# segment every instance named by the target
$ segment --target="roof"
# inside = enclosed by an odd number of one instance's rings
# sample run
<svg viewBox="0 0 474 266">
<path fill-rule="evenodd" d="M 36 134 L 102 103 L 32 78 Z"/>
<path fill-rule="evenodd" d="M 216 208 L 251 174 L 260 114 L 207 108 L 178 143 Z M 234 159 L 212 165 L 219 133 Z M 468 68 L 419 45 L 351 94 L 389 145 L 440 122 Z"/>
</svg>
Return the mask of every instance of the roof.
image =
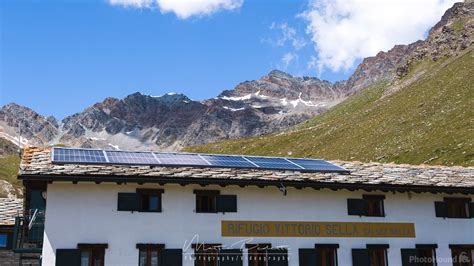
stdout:
<svg viewBox="0 0 474 266">
<path fill-rule="evenodd" d="M 14 225 L 15 223 L 15 217 L 22 213 L 23 203 L 24 202 L 20 199 L 4 198 L 0 198 L 0 225 Z"/>
<path fill-rule="evenodd" d="M 51 149 L 31 147 L 25 149 L 20 167 L 19 178 L 24 180 L 47 181 L 70 181 L 77 182 L 84 181 L 107 182 L 132 182 L 143 183 L 148 182 L 189 184 L 187 183 L 204 184 L 216 184 L 257 185 L 281 185 L 298 187 L 361 189 L 375 189 L 401 191 L 423 191 L 474 194 L 474 167 L 421 166 L 390 164 L 335 161 L 332 162 L 350 171 L 350 174 L 332 173 L 303 173 L 296 171 L 263 170 L 255 169 L 178 167 L 86 164 L 52 164 L 51 159 Z"/>
</svg>

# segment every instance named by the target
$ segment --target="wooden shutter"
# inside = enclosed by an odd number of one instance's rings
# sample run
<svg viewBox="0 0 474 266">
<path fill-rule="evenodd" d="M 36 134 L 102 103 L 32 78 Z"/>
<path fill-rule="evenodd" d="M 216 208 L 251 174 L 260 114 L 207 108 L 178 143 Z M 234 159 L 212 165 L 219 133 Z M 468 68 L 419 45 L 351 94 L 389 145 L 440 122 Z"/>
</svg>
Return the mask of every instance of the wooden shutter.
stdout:
<svg viewBox="0 0 474 266">
<path fill-rule="evenodd" d="M 448 216 L 447 214 L 448 212 L 448 207 L 446 202 L 435 202 L 435 209 L 436 217 L 442 217 L 444 218 Z"/>
<path fill-rule="evenodd" d="M 367 215 L 368 205 L 367 200 L 363 199 L 349 199 L 347 200 L 348 208 L 348 215 L 354 215 L 363 216 Z"/>
<path fill-rule="evenodd" d="M 370 259 L 368 249 L 352 249 L 352 259 L 353 263 L 352 266 L 370 266 Z"/>
<path fill-rule="evenodd" d="M 120 211 L 138 211 L 139 209 L 139 194 L 135 193 L 118 193 L 118 203 L 117 210 Z"/>
<path fill-rule="evenodd" d="M 81 253 L 79 249 L 56 249 L 56 266 L 80 266 L 81 260 Z"/>
<path fill-rule="evenodd" d="M 219 251 L 219 261 L 220 261 L 219 265 L 222 266 L 241 266 L 243 265 L 242 258 L 242 250 L 238 249 L 223 249 Z"/>
<path fill-rule="evenodd" d="M 403 266 L 417 266 L 419 265 L 417 261 L 415 261 L 419 258 L 417 249 L 401 249 L 402 265 Z"/>
<path fill-rule="evenodd" d="M 182 255 L 182 249 L 165 249 L 161 250 L 161 266 L 182 266 L 182 260 L 183 262 Z"/>
<path fill-rule="evenodd" d="M 321 266 L 321 262 L 320 255 L 316 253 L 321 253 L 316 250 L 318 249 L 299 249 L 299 266 Z"/>
<path fill-rule="evenodd" d="M 267 251 L 268 257 L 267 255 L 268 261 L 268 266 L 288 266 L 288 258 L 287 249 L 268 249 Z"/>
<path fill-rule="evenodd" d="M 474 218 L 474 203 L 472 202 L 470 202 L 469 205 L 469 216 L 470 218 Z"/>
<path fill-rule="evenodd" d="M 217 199 L 216 206 L 217 212 L 237 212 L 237 196 L 235 195 L 217 195 L 216 201 Z"/>
</svg>

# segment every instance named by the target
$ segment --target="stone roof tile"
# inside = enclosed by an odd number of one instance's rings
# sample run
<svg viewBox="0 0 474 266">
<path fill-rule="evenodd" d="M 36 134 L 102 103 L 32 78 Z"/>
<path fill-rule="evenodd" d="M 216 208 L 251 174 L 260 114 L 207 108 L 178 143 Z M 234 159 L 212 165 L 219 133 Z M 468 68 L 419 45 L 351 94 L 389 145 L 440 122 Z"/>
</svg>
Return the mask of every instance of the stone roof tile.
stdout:
<svg viewBox="0 0 474 266">
<path fill-rule="evenodd" d="M 466 188 L 474 192 L 474 167 L 455 167 L 397 164 L 367 163 L 339 161 L 331 162 L 349 170 L 351 174 L 327 173 L 303 173 L 295 171 L 262 170 L 254 169 L 214 168 L 180 167 L 141 166 L 119 165 L 55 164 L 51 163 L 51 148 L 27 148 L 24 153 L 19 173 L 21 177 L 36 176 L 111 176 L 131 178 L 150 177 L 164 178 L 172 180 L 192 179 L 221 180 L 243 180 L 250 183 L 256 181 L 273 181 L 277 182 L 288 181 L 293 181 L 314 183 L 372 185 L 387 185 L 433 187 L 448 187 Z"/>
</svg>

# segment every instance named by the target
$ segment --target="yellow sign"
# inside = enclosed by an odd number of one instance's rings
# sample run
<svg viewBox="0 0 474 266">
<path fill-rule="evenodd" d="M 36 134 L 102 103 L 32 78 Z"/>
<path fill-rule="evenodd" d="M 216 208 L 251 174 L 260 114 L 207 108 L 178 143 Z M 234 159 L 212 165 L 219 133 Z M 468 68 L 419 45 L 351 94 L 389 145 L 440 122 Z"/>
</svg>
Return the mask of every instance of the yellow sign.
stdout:
<svg viewBox="0 0 474 266">
<path fill-rule="evenodd" d="M 223 237 L 352 237 L 385 238 L 415 238 L 415 227 L 413 223 L 383 223 L 361 222 L 313 222 L 281 221 L 221 221 L 221 232 Z"/>
</svg>

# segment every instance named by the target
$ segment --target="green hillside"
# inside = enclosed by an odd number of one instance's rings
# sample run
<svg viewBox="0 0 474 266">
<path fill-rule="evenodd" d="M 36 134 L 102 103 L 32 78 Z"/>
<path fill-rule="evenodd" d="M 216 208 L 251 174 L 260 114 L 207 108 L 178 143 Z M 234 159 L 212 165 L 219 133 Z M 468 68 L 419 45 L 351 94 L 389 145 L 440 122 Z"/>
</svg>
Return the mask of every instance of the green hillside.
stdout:
<svg viewBox="0 0 474 266">
<path fill-rule="evenodd" d="M 4 180 L 14 185 L 14 187 L 19 188 L 22 186 L 20 181 L 16 178 L 18 172 L 20 161 L 18 154 L 16 154 L 17 150 L 17 146 L 16 146 L 7 140 L 0 138 L 0 180 Z M 0 197 L 4 197 L 7 195 L 3 195 L 3 190 L 4 189 L 0 188 Z"/>
<path fill-rule="evenodd" d="M 405 78 L 397 83 L 415 79 L 411 84 L 393 93 L 393 86 L 380 82 L 352 96 L 327 112 L 289 131 L 277 134 L 245 139 L 233 140 L 186 148 L 187 151 L 200 152 L 305 157 L 347 160 L 390 162 L 415 164 L 454 165 L 473 166 L 474 161 L 474 54 L 472 49 L 460 57 L 441 60 L 435 62 L 428 60 L 416 64 Z"/>
</svg>

